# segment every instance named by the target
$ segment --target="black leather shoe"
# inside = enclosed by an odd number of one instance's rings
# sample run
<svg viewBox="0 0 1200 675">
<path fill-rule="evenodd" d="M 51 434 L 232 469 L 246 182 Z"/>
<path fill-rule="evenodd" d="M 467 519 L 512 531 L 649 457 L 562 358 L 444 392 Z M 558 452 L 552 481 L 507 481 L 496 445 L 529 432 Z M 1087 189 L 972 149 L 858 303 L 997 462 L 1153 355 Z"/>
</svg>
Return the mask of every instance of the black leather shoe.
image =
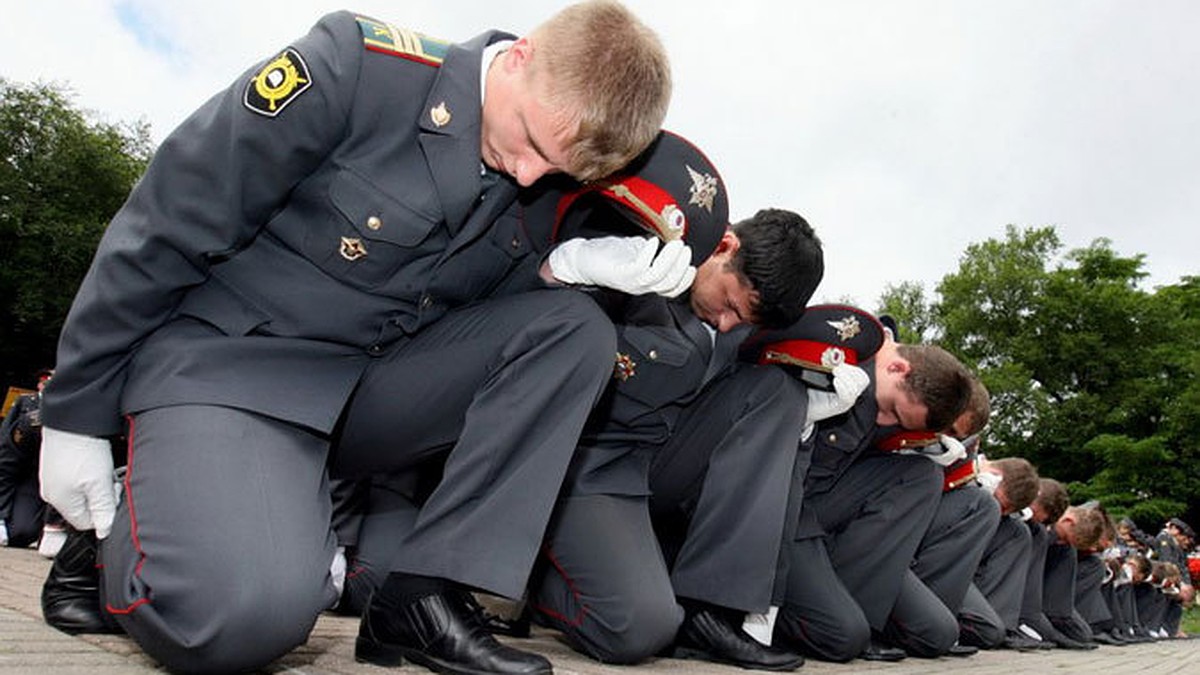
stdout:
<svg viewBox="0 0 1200 675">
<path fill-rule="evenodd" d="M 1031 638 L 1017 631 L 1008 631 L 1001 648 L 1024 652 L 1042 649 L 1042 641 Z"/>
<path fill-rule="evenodd" d="M 518 615 L 510 618 L 489 612 L 485 610 L 482 615 L 485 627 L 491 634 L 519 638 L 529 638 L 531 630 L 531 612 L 525 606 Z"/>
<path fill-rule="evenodd" d="M 55 557 L 48 576 L 43 586 L 41 600 L 44 618 L 49 625 L 68 634 L 89 633 L 120 633 L 120 629 L 101 607 L 99 570 L 97 566 L 97 541 L 93 530 L 80 531 L 68 527 L 68 536 L 61 549 Z"/>
<path fill-rule="evenodd" d="M 674 657 L 699 659 L 728 664 L 750 669 L 774 671 L 792 671 L 804 664 L 803 656 L 776 647 L 763 645 L 741 630 L 740 620 L 735 623 L 733 612 L 716 608 L 706 608 L 698 611 L 686 618 L 678 633 Z"/>
<path fill-rule="evenodd" d="M 968 657 L 978 653 L 979 648 L 974 646 L 956 643 L 950 647 L 946 653 L 947 656 L 958 657 Z"/>
<path fill-rule="evenodd" d="M 906 658 L 907 654 L 904 650 L 886 645 L 873 638 L 867 648 L 858 657 L 868 661 L 893 662 L 897 662 Z"/>
<path fill-rule="evenodd" d="M 1092 639 L 1095 643 L 1112 646 L 1123 646 L 1127 642 L 1106 632 L 1095 631 L 1092 636 Z"/>
<path fill-rule="evenodd" d="M 1090 650 L 1098 648 L 1097 644 L 1089 642 L 1082 642 L 1066 637 L 1060 633 L 1051 639 L 1058 648 L 1074 650 Z"/>
<path fill-rule="evenodd" d="M 357 661 L 383 666 L 399 666 L 406 659 L 440 673 L 459 675 L 475 675 L 481 673 L 505 673 L 517 675 L 548 675 L 553 672 L 550 662 L 542 656 L 501 645 L 485 628 L 480 608 L 466 591 L 452 590 L 425 596 L 403 605 L 393 605 L 376 594 L 368 603 L 356 642 L 355 657 Z"/>
</svg>

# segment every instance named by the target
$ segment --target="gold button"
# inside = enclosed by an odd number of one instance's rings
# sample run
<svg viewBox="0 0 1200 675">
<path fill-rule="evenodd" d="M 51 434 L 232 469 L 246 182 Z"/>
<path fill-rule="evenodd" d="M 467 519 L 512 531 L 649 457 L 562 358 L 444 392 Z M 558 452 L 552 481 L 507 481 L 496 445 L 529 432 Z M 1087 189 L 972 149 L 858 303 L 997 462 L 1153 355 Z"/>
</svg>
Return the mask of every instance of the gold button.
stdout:
<svg viewBox="0 0 1200 675">
<path fill-rule="evenodd" d="M 521 244 L 519 237 L 514 236 L 511 242 L 511 247 L 514 249 L 519 249 Z"/>
<path fill-rule="evenodd" d="M 425 295 L 422 299 L 420 304 L 422 308 L 429 308 L 433 304 L 433 300 L 431 296 Z"/>
<path fill-rule="evenodd" d="M 368 218 L 366 222 L 367 227 L 372 230 L 379 230 L 382 226 L 382 220 L 377 216 L 372 215 Z"/>
<path fill-rule="evenodd" d="M 828 437 L 828 442 L 831 443 L 836 443 L 837 441 L 837 434 L 835 433 L 830 433 Z"/>
<path fill-rule="evenodd" d="M 648 352 L 648 356 L 651 360 L 655 360 L 658 358 L 658 354 L 657 350 L 652 349 Z"/>
</svg>

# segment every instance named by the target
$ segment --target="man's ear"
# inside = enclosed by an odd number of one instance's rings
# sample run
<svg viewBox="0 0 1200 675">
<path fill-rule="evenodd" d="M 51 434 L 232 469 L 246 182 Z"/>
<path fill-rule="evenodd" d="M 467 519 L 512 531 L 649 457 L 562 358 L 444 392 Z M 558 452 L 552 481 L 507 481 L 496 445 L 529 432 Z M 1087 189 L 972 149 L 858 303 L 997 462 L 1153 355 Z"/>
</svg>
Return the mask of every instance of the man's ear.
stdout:
<svg viewBox="0 0 1200 675">
<path fill-rule="evenodd" d="M 714 254 L 724 254 L 731 255 L 737 251 L 740 247 L 740 240 L 732 230 L 726 229 L 714 250 Z"/>
<path fill-rule="evenodd" d="M 510 72 L 516 72 L 528 68 L 533 56 L 534 46 L 528 37 L 522 37 L 509 46 L 504 59 L 504 67 Z"/>
<path fill-rule="evenodd" d="M 897 357 L 889 362 L 887 368 L 887 372 L 899 374 L 902 376 L 906 376 L 911 369 L 911 364 L 905 359 L 901 357 Z"/>
</svg>

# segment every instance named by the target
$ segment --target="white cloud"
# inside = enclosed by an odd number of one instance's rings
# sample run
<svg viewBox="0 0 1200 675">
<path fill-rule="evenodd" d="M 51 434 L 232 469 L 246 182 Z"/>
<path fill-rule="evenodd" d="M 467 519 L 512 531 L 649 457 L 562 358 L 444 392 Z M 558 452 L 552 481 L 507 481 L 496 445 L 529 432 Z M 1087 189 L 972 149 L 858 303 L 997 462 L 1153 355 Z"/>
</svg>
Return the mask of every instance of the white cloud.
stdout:
<svg viewBox="0 0 1200 675">
<path fill-rule="evenodd" d="M 1057 225 L 1068 247 L 1086 246 L 1095 237 L 1109 237 L 1121 254 L 1146 253 L 1152 283 L 1173 283 L 1180 275 L 1200 273 L 1193 252 L 1200 248 L 1200 135 L 1194 131 L 1200 93 L 1200 43 L 1194 39 L 1200 6 L 1186 0 L 1143 5 L 1112 0 L 1013 1 L 987 4 L 954 2 L 703 0 L 684 2 L 629 0 L 628 4 L 662 36 L 672 58 L 677 88 L 667 125 L 698 143 L 719 166 L 730 188 L 733 216 L 741 218 L 766 205 L 795 209 L 809 218 L 827 244 L 828 271 L 817 297 L 852 297 L 870 308 L 885 284 L 917 279 L 931 291 L 969 243 L 1003 235 L 1004 225 Z M 114 120 L 147 119 L 159 139 L 209 96 L 230 83 L 247 67 L 305 32 L 320 15 L 344 5 L 325 1 L 142 0 L 54 2 L 10 2 L 0 27 L 0 76 L 19 81 L 43 80 L 70 83 L 79 104 Z M 523 33 L 564 3 L 541 0 L 519 3 L 456 0 L 360 1 L 352 9 L 449 39 L 462 40 L 493 26 Z"/>
</svg>

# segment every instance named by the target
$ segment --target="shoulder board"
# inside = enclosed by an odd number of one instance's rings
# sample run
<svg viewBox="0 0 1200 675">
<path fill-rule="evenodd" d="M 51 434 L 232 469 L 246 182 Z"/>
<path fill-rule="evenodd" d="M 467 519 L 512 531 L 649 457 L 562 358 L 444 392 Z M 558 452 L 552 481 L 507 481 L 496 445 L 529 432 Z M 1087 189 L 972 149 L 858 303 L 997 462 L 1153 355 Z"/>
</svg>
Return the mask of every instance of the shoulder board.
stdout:
<svg viewBox="0 0 1200 675">
<path fill-rule="evenodd" d="M 926 447 L 935 443 L 939 442 L 938 436 L 935 432 L 923 431 L 899 431 L 877 442 L 876 449 L 887 452 L 893 452 L 905 449 Z"/>
<path fill-rule="evenodd" d="M 423 35 L 414 31 L 374 20 L 366 17 L 358 16 L 356 20 L 363 35 L 364 45 L 367 50 L 383 53 L 434 66 L 441 66 L 450 43 Z"/>
</svg>

